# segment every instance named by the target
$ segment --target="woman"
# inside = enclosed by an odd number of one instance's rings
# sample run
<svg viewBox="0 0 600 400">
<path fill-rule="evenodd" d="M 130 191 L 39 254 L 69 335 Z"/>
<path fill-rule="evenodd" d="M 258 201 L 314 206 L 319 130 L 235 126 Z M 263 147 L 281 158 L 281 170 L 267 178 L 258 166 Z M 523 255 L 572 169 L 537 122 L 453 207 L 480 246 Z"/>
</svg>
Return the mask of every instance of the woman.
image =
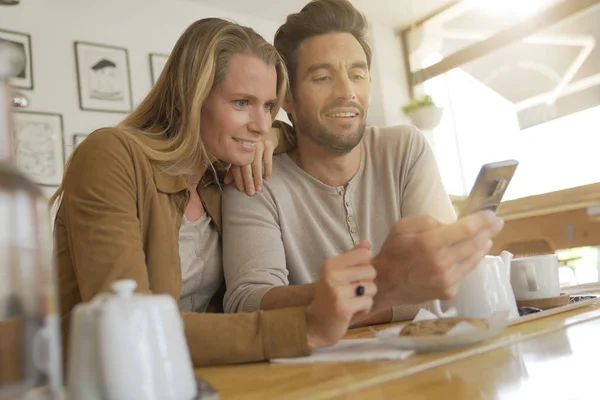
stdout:
<svg viewBox="0 0 600 400">
<path fill-rule="evenodd" d="M 58 261 L 63 344 L 66 351 L 70 313 L 75 305 L 109 289 L 113 281 L 126 278 L 137 280 L 139 291 L 171 294 L 179 303 L 192 359 L 195 365 L 244 362 L 308 354 L 312 348 L 334 344 L 345 332 L 349 321 L 354 315 L 369 312 L 375 290 L 368 246 L 363 244 L 351 251 L 354 265 L 348 268 L 347 259 L 333 259 L 324 266 L 323 279 L 317 287 L 314 301 L 306 308 L 294 308 L 248 314 L 204 314 L 222 282 L 219 236 L 220 232 L 220 178 L 227 164 L 246 166 L 253 162 L 258 144 L 267 134 L 286 92 L 287 76 L 282 60 L 273 47 L 251 29 L 220 19 L 210 18 L 194 22 L 178 41 L 157 83 L 137 108 L 115 128 L 105 128 L 92 133 L 73 153 L 61 186 L 53 199 L 58 205 L 55 227 L 55 255 Z"/>
</svg>

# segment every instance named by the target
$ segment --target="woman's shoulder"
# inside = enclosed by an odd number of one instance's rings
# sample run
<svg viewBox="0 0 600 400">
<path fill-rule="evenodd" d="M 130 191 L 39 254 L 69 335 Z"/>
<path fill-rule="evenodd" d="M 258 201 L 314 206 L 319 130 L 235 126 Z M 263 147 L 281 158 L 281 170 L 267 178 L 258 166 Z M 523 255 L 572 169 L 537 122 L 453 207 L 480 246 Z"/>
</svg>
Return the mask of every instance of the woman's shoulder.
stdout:
<svg viewBox="0 0 600 400">
<path fill-rule="evenodd" d="M 129 133 L 122 129 L 114 127 L 108 128 L 101 128 L 94 131 L 81 143 L 77 146 L 72 155 L 76 156 L 80 153 L 89 156 L 93 154 L 106 153 L 112 154 L 120 158 L 130 158 L 139 161 L 148 161 L 143 150 L 138 141 L 142 138 L 136 139 L 132 133 Z"/>
<path fill-rule="evenodd" d="M 126 148 L 130 147 L 130 141 L 131 139 L 128 134 L 121 129 L 113 127 L 99 128 L 88 135 L 88 137 L 77 147 L 83 149 L 105 149 L 110 150 L 112 149 L 117 150 L 120 148 Z"/>
<path fill-rule="evenodd" d="M 98 168 L 102 170 L 113 169 L 124 169 L 125 171 L 143 169 L 138 167 L 144 166 L 149 167 L 149 161 L 141 149 L 136 143 L 135 139 L 128 133 L 118 128 L 100 128 L 89 134 L 88 137 L 75 148 L 70 158 L 69 166 L 74 166 L 92 168 Z"/>
</svg>

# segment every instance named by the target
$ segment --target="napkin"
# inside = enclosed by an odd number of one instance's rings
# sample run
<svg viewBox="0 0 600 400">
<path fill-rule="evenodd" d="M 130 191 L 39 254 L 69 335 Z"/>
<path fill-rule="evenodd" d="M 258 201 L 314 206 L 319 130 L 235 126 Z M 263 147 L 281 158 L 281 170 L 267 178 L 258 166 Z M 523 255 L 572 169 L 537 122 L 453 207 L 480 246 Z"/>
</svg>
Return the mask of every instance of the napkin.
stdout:
<svg viewBox="0 0 600 400">
<path fill-rule="evenodd" d="M 421 308 L 415 317 L 412 322 L 415 322 L 440 318 L 457 317 L 457 312 L 455 308 L 451 308 L 445 312 L 440 317 L 426 309 Z M 496 312 L 487 320 L 489 328 L 487 329 L 494 329 L 498 327 L 505 326 L 508 322 L 508 317 L 509 313 L 508 310 L 501 310 Z M 452 335 L 471 332 L 481 329 L 468 322 L 464 321 L 457 324 L 446 333 L 448 335 Z"/>
<path fill-rule="evenodd" d="M 311 355 L 304 357 L 271 359 L 271 363 L 304 363 L 327 362 L 343 362 L 360 361 L 383 360 L 404 360 L 412 355 L 415 351 L 397 349 L 375 338 L 370 339 L 356 339 L 342 340 L 335 345 L 315 350 Z"/>
</svg>

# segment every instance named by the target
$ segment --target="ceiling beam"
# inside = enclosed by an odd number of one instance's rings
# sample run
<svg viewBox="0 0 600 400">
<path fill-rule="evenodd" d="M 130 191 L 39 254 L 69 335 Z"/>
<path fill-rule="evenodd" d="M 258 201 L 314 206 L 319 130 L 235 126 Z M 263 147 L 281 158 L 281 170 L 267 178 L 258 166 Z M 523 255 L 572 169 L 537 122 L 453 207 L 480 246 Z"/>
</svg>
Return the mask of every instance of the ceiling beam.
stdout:
<svg viewBox="0 0 600 400">
<path fill-rule="evenodd" d="M 518 23 L 482 41 L 460 50 L 446 57 L 439 62 L 426 68 L 417 71 L 411 74 L 411 81 L 413 86 L 420 84 L 431 78 L 435 77 L 504 47 L 519 40 L 523 39 L 539 31 L 565 19 L 600 4 L 600 0 L 566 0 L 545 10 L 526 21 Z"/>
</svg>

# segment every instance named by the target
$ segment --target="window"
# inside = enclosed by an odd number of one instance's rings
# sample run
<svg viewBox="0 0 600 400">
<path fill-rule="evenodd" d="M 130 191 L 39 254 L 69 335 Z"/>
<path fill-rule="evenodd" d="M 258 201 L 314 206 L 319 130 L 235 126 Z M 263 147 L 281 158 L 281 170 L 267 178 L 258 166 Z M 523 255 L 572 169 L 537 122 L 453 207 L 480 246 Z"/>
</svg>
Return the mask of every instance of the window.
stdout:
<svg viewBox="0 0 600 400">
<path fill-rule="evenodd" d="M 511 199 L 583 185 L 600 181 L 600 47 L 600 6 L 589 7 L 589 2 L 573 0 L 562 2 L 539 0 L 529 2 L 495 2 L 496 7 L 516 7 L 527 4 L 526 12 L 512 15 L 512 22 L 526 14 L 527 18 L 507 30 L 511 20 L 499 8 L 496 15 L 476 9 L 455 12 L 452 19 L 443 19 L 436 29 L 427 28 L 417 52 L 411 52 L 409 75 L 415 92 L 430 94 L 439 106 L 444 107 L 444 114 L 440 124 L 429 133 L 447 190 L 453 195 L 467 195 L 482 164 L 509 158 L 518 159 L 520 165 L 504 199 Z M 425 45 L 428 31 L 433 37 L 434 44 Z M 532 15 L 534 5 L 548 7 Z"/>
</svg>

